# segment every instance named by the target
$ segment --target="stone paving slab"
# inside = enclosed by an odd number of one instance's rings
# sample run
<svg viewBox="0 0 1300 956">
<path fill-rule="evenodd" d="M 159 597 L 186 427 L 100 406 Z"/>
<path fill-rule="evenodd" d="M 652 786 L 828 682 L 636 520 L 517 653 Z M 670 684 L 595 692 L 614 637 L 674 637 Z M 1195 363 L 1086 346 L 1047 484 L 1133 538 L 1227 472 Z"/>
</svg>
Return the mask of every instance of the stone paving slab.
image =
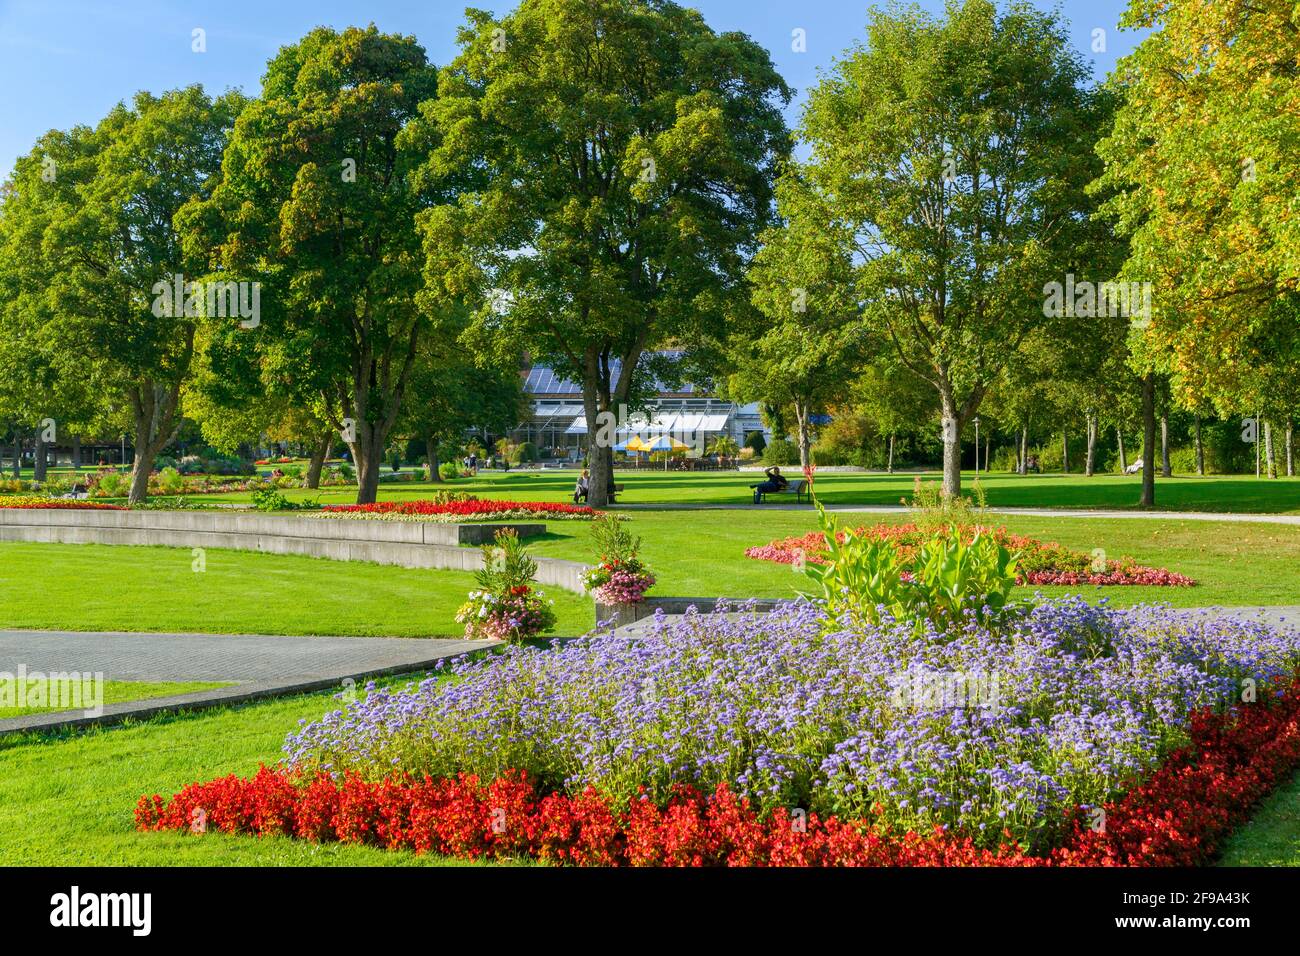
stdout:
<svg viewBox="0 0 1300 956">
<path fill-rule="evenodd" d="M 343 687 L 346 678 L 361 683 L 373 677 L 431 669 L 440 660 L 492 646 L 496 642 L 441 639 L 184 634 L 148 634 L 112 632 L 0 631 L 0 673 L 17 674 L 21 664 L 27 672 L 60 672 L 103 673 L 105 681 L 234 681 L 225 688 L 105 706 L 98 716 L 73 711 L 0 719 L 0 734 L 24 731 L 41 731 L 118 722 L 128 717 L 141 718 L 164 712 L 220 706 L 283 695 Z"/>
</svg>

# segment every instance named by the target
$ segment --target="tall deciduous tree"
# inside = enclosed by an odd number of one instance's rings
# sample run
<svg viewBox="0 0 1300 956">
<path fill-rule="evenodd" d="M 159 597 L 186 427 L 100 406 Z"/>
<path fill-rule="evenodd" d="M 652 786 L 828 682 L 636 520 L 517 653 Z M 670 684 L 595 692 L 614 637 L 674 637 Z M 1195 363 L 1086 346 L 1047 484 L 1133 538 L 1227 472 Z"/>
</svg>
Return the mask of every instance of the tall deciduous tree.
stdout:
<svg viewBox="0 0 1300 956">
<path fill-rule="evenodd" d="M 1117 65 L 1113 81 L 1123 98 L 1111 132 L 1097 147 L 1106 162 L 1103 183 L 1114 192 L 1104 207 L 1132 243 L 1126 274 L 1157 285 L 1147 346 L 1172 374 L 1182 405 L 1196 408 L 1210 399 L 1225 400 L 1247 387 L 1255 368 L 1255 334 L 1271 323 L 1270 307 L 1275 300 L 1295 300 L 1300 267 L 1300 221 L 1293 212 L 1300 185 L 1300 34 L 1290 0 L 1217 0 L 1213 3 L 1172 3 L 1132 0 L 1122 24 L 1154 31 Z"/>
<path fill-rule="evenodd" d="M 811 466 L 812 415 L 849 396 L 854 377 L 869 358 L 868 341 L 859 306 L 853 296 L 851 259 L 844 243 L 837 241 L 831 225 L 818 216 L 816 204 L 808 205 L 803 184 L 793 177 L 784 179 L 778 202 L 783 224 L 766 231 L 750 275 L 757 314 L 749 323 L 741 323 L 732 350 L 737 366 L 728 390 L 744 400 L 761 400 L 790 407 L 795 414 L 800 463 L 805 470 Z"/>
<path fill-rule="evenodd" d="M 339 31 L 319 27 L 296 44 L 283 48 L 268 66 L 260 95 L 239 118 L 224 156 L 224 180 L 211 199 L 186 211 L 194 247 L 208 250 L 214 267 L 254 271 L 264 281 L 262 325 L 255 331 L 262 379 L 312 397 L 318 414 L 341 432 L 357 467 L 358 502 L 374 502 L 387 438 L 398 416 L 422 336 L 433 322 L 416 304 L 422 260 L 414 215 L 439 198 L 417 185 L 414 174 L 423 156 L 422 148 L 401 135 L 422 102 L 436 94 L 436 72 L 414 38 L 382 34 L 372 27 Z"/>
<path fill-rule="evenodd" d="M 130 490 L 132 503 L 144 499 L 155 455 L 170 441 L 179 422 L 181 390 L 190 373 L 199 318 L 193 308 L 159 307 L 158 283 L 173 287 L 175 276 L 194 277 L 200 269 L 183 251 L 176 215 L 189 200 L 207 195 L 219 179 L 222 149 L 243 100 L 235 93 L 213 101 L 197 86 L 160 95 L 138 93 L 130 106 L 120 104 L 96 127 L 48 133 L 18 162 L 4 202 L 0 272 L 16 273 L 23 298 L 4 311 L 31 328 L 46 378 L 93 383 L 103 397 L 104 415 L 128 418 L 134 430 L 135 463 Z"/>
<path fill-rule="evenodd" d="M 478 347 L 513 354 L 524 348 L 582 386 L 587 419 L 592 505 L 604 504 L 611 479 L 612 443 L 600 443 L 603 422 L 634 395 L 634 375 L 645 352 L 673 340 L 720 333 L 730 306 L 747 296 L 742 277 L 758 233 L 770 221 L 775 165 L 788 151 L 788 134 L 779 108 L 791 95 L 764 50 L 742 34 L 713 32 L 697 12 L 660 0 L 526 0 L 498 22 L 485 12 L 472 10 L 460 35 L 461 55 L 442 73 L 439 98 L 425 107 L 425 117 L 442 139 L 428 167 L 438 177 L 469 164 L 490 174 L 479 188 L 422 216 L 430 298 L 476 296 L 481 304 L 469 337 Z"/>
<path fill-rule="evenodd" d="M 1065 274 L 1079 258 L 1090 203 L 1083 189 L 1099 170 L 1083 145 L 1093 140 L 1105 114 L 1105 102 L 1084 86 L 1088 72 L 1055 16 L 1015 2 L 1000 12 L 989 0 L 951 3 L 939 20 L 913 6 L 873 11 L 866 45 L 849 52 L 812 92 L 799 130 L 812 152 L 803 172 L 828 206 L 829 218 L 848 229 L 857 261 L 857 292 L 872 326 L 892 343 L 901 362 L 935 387 L 943 419 L 945 494 L 960 493 L 960 438 L 991 384 L 1018 353 L 1028 334 L 1045 323 L 1044 284 Z"/>
</svg>

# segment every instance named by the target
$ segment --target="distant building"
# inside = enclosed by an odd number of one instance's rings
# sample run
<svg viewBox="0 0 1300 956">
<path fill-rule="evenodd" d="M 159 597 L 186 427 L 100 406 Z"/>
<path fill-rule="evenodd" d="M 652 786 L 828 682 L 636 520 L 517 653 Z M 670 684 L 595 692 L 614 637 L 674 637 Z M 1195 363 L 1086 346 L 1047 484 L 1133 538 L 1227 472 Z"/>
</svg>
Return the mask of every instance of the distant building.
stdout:
<svg viewBox="0 0 1300 956">
<path fill-rule="evenodd" d="M 718 435 L 728 435 L 741 445 L 749 433 L 759 431 L 769 437 L 762 423 L 757 403 L 742 405 L 712 397 L 689 383 L 676 390 L 655 381 L 654 392 L 644 415 L 631 414 L 618 422 L 617 435 L 620 442 L 636 435 L 644 439 L 668 435 L 702 450 Z M 524 372 L 526 394 L 531 414 L 511 432 L 511 442 L 531 442 L 543 452 L 558 457 L 576 458 L 580 456 L 588 430 L 580 384 L 562 378 L 550 367 L 535 365 Z M 616 359 L 611 365 L 611 375 L 616 382 L 622 370 Z"/>
</svg>

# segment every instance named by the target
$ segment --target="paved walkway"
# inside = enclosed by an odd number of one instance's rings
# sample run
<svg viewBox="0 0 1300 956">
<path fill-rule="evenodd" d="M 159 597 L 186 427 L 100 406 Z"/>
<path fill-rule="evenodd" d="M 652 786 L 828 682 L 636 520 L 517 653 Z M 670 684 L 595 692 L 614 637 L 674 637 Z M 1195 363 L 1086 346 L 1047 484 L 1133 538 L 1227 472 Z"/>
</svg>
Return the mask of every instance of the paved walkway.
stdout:
<svg viewBox="0 0 1300 956">
<path fill-rule="evenodd" d="M 990 506 L 987 510 L 992 514 L 1058 518 L 1152 519 L 1245 522 L 1300 525 L 1300 514 L 1269 514 L 1083 509 L 1067 509 L 996 507 Z M 745 503 L 701 503 L 662 502 L 618 504 L 614 510 L 661 510 L 666 511 L 731 510 L 764 511 L 813 511 L 812 504 L 777 502 L 756 505 Z M 824 507 L 829 512 L 875 514 L 902 514 L 911 511 L 910 507 L 902 505 L 855 505 L 829 504 Z"/>
<path fill-rule="evenodd" d="M 61 671 L 102 672 L 107 680 L 136 681 L 211 681 L 244 682 L 280 679 L 289 682 L 332 678 L 366 670 L 418 665 L 487 646 L 491 642 L 437 639 L 339 637 L 308 637 L 172 633 L 150 634 L 115 632 L 0 631 L 0 672 L 14 673 L 21 662 L 30 671 Z"/>
<path fill-rule="evenodd" d="M 192 681 L 233 682 L 231 687 L 107 706 L 100 715 L 69 712 L 0 719 L 0 733 L 107 723 L 169 711 L 226 705 L 292 693 L 344 687 L 348 678 L 359 684 L 372 677 L 430 669 L 439 660 L 490 646 L 495 642 L 440 639 L 429 639 L 188 634 L 150 634 L 115 632 L 0 631 L 0 673 L 16 674 L 22 665 L 28 674 L 57 672 L 102 673 L 106 681 Z"/>
</svg>

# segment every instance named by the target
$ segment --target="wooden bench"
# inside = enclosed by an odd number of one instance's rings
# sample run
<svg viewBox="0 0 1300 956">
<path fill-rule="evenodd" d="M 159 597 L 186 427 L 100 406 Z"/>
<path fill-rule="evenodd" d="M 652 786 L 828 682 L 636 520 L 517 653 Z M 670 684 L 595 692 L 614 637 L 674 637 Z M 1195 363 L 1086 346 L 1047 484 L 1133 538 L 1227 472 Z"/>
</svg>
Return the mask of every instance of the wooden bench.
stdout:
<svg viewBox="0 0 1300 956">
<path fill-rule="evenodd" d="M 760 504 L 765 497 L 795 494 L 797 503 L 803 503 L 804 496 L 808 493 L 807 485 L 807 481 L 803 479 L 797 479 L 789 482 L 786 488 L 778 492 L 760 492 L 758 496 Z"/>
</svg>

